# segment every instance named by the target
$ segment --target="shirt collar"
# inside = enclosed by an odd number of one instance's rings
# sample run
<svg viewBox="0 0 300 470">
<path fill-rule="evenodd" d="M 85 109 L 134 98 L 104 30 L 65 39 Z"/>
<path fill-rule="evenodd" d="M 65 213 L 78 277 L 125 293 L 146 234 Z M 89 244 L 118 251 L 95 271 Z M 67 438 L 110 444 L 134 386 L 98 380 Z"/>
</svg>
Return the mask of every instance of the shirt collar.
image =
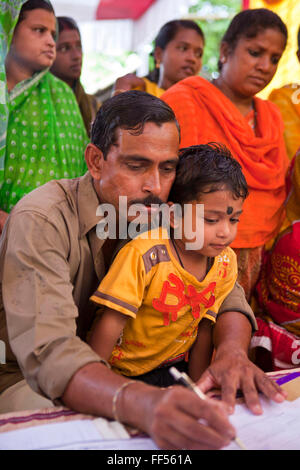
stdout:
<svg viewBox="0 0 300 470">
<path fill-rule="evenodd" d="M 88 172 L 79 179 L 79 183 L 77 189 L 77 204 L 78 208 L 79 220 L 80 236 L 83 237 L 93 228 L 98 224 L 102 217 L 96 215 L 97 207 L 100 205 L 98 197 L 94 188 L 93 181 L 91 174 Z"/>
</svg>

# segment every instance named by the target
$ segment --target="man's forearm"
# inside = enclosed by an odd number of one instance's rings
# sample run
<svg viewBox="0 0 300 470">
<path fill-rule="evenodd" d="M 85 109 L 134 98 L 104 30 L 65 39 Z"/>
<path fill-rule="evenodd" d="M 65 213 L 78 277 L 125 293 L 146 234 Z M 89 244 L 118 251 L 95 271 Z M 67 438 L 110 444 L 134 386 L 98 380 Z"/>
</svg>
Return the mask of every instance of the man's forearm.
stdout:
<svg viewBox="0 0 300 470">
<path fill-rule="evenodd" d="M 228 352 L 233 348 L 235 350 L 244 351 L 247 355 L 250 343 L 252 330 L 250 322 L 246 316 L 238 312 L 226 312 L 219 317 L 214 328 L 214 344 L 218 355 L 219 354 Z"/>
<path fill-rule="evenodd" d="M 229 422 L 227 414 L 221 404 L 199 399 L 195 393 L 179 386 L 170 387 L 165 389 L 148 385 L 142 382 L 136 382 L 132 381 L 130 386 L 120 389 L 130 379 L 114 373 L 102 364 L 96 363 L 89 363 L 75 373 L 67 386 L 62 398 L 65 405 L 76 411 L 116 419 L 123 423 L 128 424 L 143 431 L 153 439 L 159 448 L 166 449 L 217 449 L 229 444 L 235 435 L 235 431 Z M 205 426 L 200 422 L 203 418 L 207 424 Z"/>
<path fill-rule="evenodd" d="M 63 403 L 69 408 L 82 413 L 105 417 L 114 419 L 113 412 L 113 398 L 116 393 L 123 383 L 128 382 L 129 378 L 116 374 L 101 363 L 89 363 L 76 372 L 70 381 L 62 397 Z M 128 388 L 128 394 L 126 389 L 119 395 L 117 403 L 117 411 L 120 421 L 146 431 L 145 426 L 145 417 L 147 409 L 153 407 L 153 400 L 155 400 L 161 389 L 147 385 L 142 382 L 138 382 Z"/>
<path fill-rule="evenodd" d="M 231 292 L 227 295 L 219 309 L 219 314 L 218 318 L 220 318 L 221 314 L 231 312 L 239 312 L 245 315 L 251 323 L 253 330 L 257 330 L 257 326 L 255 316 L 248 302 L 247 302 L 243 288 L 236 282 Z"/>
</svg>

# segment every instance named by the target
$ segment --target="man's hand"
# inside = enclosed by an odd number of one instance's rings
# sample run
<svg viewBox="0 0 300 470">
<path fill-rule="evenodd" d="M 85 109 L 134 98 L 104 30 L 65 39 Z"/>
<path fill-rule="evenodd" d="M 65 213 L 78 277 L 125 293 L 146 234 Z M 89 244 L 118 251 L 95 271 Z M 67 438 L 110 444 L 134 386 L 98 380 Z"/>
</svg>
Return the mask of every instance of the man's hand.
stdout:
<svg viewBox="0 0 300 470">
<path fill-rule="evenodd" d="M 222 399 L 227 405 L 229 409 L 229 413 L 233 413 L 236 399 L 236 392 L 240 389 L 243 393 L 246 404 L 251 411 L 255 414 L 261 414 L 262 410 L 257 392 L 263 393 L 266 397 L 279 403 L 285 400 L 287 394 L 261 370 L 253 363 L 249 359 L 247 354 L 251 337 L 251 325 L 246 316 L 237 312 L 225 312 L 218 318 L 214 328 L 214 341 L 216 352 L 214 360 L 207 370 L 202 375 L 197 384 L 204 393 L 214 388 L 221 388 L 222 395 Z"/>
<path fill-rule="evenodd" d="M 116 405 L 118 418 L 122 422 L 147 433 L 155 442 L 158 447 L 164 449 L 219 449 L 229 444 L 235 436 L 235 431 L 228 419 L 228 413 L 223 404 L 215 400 L 202 400 L 193 392 L 181 386 L 176 386 L 165 389 L 148 385 L 142 382 L 136 382 L 119 393 Z M 114 418 L 112 410 L 113 398 L 122 384 L 129 379 L 113 372 L 100 363 L 89 363 L 75 373 L 69 383 L 62 397 L 63 403 L 71 409 L 83 413 L 110 418 Z"/>
<path fill-rule="evenodd" d="M 257 392 L 263 393 L 266 397 L 279 403 L 285 400 L 287 394 L 259 368 L 251 362 L 244 351 L 231 348 L 228 343 L 228 349 L 224 351 L 219 350 L 215 360 L 205 372 L 197 383 L 201 390 L 205 393 L 214 388 L 221 388 L 222 399 L 228 406 L 229 413 L 233 413 L 236 399 L 236 394 L 237 390 L 242 390 L 247 407 L 255 414 L 261 414 L 262 410 Z"/>
<path fill-rule="evenodd" d="M 0 211 L 0 236 L 3 230 L 3 228 L 7 219 L 9 215 L 9 214 L 1 210 Z"/>
<path fill-rule="evenodd" d="M 151 400 L 145 400 L 146 431 L 161 449 L 171 450 L 176 449 L 187 449 L 191 450 L 204 449 L 219 449 L 229 444 L 236 435 L 234 428 L 229 422 L 227 412 L 224 406 L 218 401 L 209 399 L 205 400 L 201 400 L 196 394 L 180 386 L 175 386 L 165 390 L 161 390 L 157 389 L 155 403 Z"/>
<path fill-rule="evenodd" d="M 127 91 L 135 89 L 139 89 L 143 91 L 145 90 L 145 83 L 143 79 L 139 77 L 132 73 L 130 73 L 126 75 L 117 79 L 114 86 L 112 96 L 114 96 L 125 91 Z"/>
</svg>

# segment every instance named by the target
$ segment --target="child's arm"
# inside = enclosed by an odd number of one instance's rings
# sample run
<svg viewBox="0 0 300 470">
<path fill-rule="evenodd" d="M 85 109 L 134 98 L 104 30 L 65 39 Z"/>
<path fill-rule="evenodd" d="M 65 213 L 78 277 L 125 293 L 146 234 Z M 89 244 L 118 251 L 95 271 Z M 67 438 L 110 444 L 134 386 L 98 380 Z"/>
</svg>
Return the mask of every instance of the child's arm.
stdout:
<svg viewBox="0 0 300 470">
<path fill-rule="evenodd" d="M 197 382 L 202 374 L 207 368 L 211 361 L 213 350 L 213 345 L 212 334 L 213 324 L 209 319 L 204 318 L 199 322 L 197 337 L 189 353 L 189 358 L 188 369 L 189 375 L 194 382 Z"/>
<path fill-rule="evenodd" d="M 101 315 L 99 320 L 96 324 L 90 338 L 89 343 L 93 350 L 103 358 L 108 361 L 114 348 L 125 326 L 128 316 L 110 308 L 105 307 Z"/>
</svg>

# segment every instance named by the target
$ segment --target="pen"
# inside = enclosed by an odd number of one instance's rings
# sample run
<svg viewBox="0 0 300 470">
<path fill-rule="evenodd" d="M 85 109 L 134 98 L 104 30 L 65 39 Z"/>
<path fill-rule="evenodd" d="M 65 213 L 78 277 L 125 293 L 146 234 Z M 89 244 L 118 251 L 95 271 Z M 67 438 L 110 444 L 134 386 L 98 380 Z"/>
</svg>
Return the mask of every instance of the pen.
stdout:
<svg viewBox="0 0 300 470">
<path fill-rule="evenodd" d="M 184 386 L 190 389 L 196 393 L 201 400 L 206 400 L 207 398 L 206 396 L 197 386 L 190 378 L 187 374 L 183 372 L 179 372 L 175 367 L 171 367 L 169 371 L 175 380 L 179 382 Z M 241 450 L 247 450 L 245 446 L 241 440 L 237 437 L 234 440 L 235 442 Z"/>
</svg>

